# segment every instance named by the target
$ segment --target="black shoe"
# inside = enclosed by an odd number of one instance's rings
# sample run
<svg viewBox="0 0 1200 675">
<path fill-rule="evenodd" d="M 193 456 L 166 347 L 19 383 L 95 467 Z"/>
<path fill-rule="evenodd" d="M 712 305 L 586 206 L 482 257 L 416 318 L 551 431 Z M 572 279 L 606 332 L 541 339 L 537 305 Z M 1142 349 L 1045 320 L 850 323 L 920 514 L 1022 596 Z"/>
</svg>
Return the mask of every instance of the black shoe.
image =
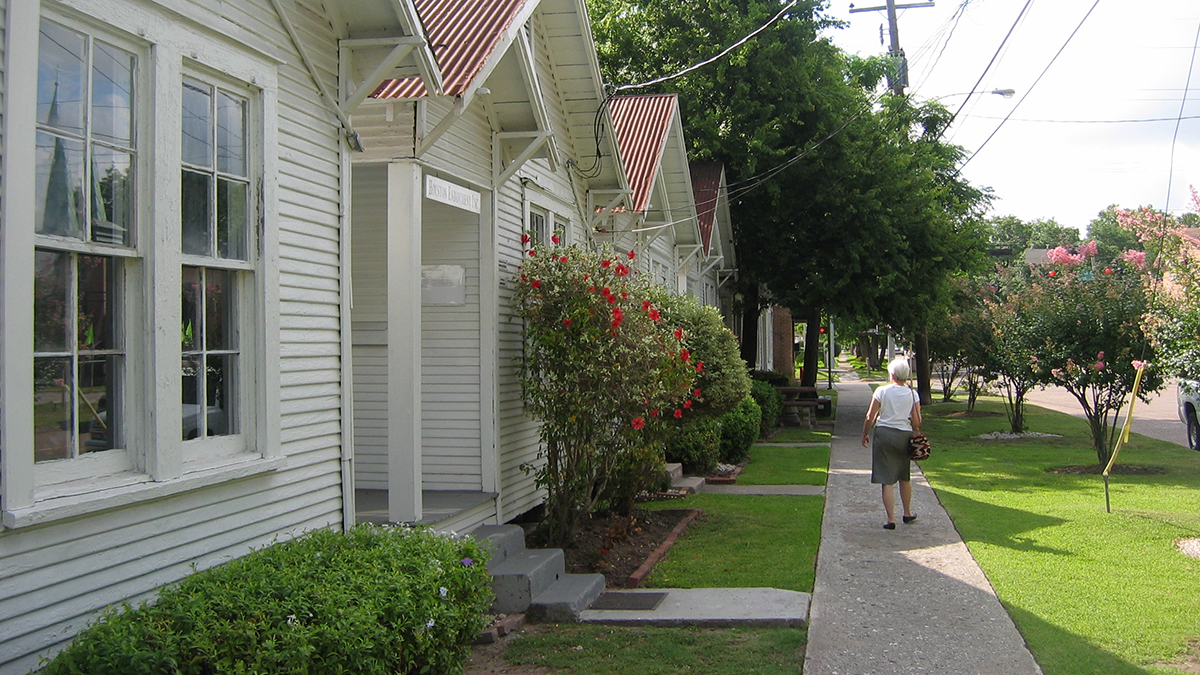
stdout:
<svg viewBox="0 0 1200 675">
<path fill-rule="evenodd" d="M 889 530 L 894 530 L 896 529 L 896 525 L 894 522 L 884 523 L 883 528 Z"/>
<path fill-rule="evenodd" d="M 913 523 L 917 518 L 916 514 L 912 516 L 902 516 L 902 521 L 906 524 Z"/>
</svg>

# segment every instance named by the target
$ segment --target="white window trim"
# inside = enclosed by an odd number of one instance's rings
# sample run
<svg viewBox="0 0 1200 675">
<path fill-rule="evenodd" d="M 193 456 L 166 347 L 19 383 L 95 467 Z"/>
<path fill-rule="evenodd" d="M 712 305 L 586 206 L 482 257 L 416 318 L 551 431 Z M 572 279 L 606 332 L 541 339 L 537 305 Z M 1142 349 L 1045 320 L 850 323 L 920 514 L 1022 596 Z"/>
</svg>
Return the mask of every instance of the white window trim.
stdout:
<svg viewBox="0 0 1200 675">
<path fill-rule="evenodd" d="M 4 103 L 3 193 L 0 199 L 4 235 L 0 243 L 0 317 L 5 333 L 0 345 L 0 423 L 2 524 L 10 529 L 120 506 L 274 470 L 280 466 L 279 345 L 279 279 L 277 190 L 278 108 L 277 60 L 257 49 L 237 47 L 218 32 L 199 28 L 166 9 L 106 0 L 67 1 L 76 8 L 44 13 L 50 19 L 66 18 L 94 26 L 99 34 L 114 33 L 145 45 L 139 53 L 142 92 L 155 98 L 139 101 L 138 248 L 143 258 L 129 260 L 128 276 L 137 275 L 126 306 L 128 327 L 149 326 L 126 341 L 131 361 L 142 347 L 152 356 L 127 381 L 130 427 L 127 437 L 132 470 L 80 480 L 72 475 L 93 463 L 72 460 L 65 476 L 45 476 L 55 468 L 33 460 L 33 298 L 28 288 L 33 276 L 35 193 L 35 148 L 37 73 L 27 60 L 37 53 L 43 6 L 36 0 L 8 4 L 5 51 L 7 87 Z M 243 329 L 243 403 L 244 419 L 256 422 L 243 428 L 248 452 L 216 453 L 211 458 L 189 452 L 179 434 L 182 415 L 179 336 L 182 253 L 178 226 L 181 156 L 179 132 L 183 77 L 198 68 L 253 88 L 251 155 L 260 158 L 256 217 L 251 224 L 256 252 L 252 288 L 244 289 Z"/>
</svg>

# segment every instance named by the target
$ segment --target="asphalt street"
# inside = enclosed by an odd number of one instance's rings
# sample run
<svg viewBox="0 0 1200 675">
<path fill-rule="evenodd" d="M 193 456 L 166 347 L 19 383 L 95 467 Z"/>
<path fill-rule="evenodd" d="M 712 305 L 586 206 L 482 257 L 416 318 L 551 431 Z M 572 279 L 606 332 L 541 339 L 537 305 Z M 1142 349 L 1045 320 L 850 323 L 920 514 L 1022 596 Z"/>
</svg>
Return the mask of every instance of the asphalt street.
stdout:
<svg viewBox="0 0 1200 675">
<path fill-rule="evenodd" d="M 1176 385 L 1172 380 L 1159 392 L 1152 395 L 1148 404 L 1139 400 L 1134 407 L 1133 432 L 1187 447 L 1186 430 L 1185 426 L 1179 419 L 1177 409 Z M 1027 401 L 1033 404 L 1079 417 L 1083 417 L 1083 411 L 1078 401 L 1064 389 L 1057 387 L 1052 387 L 1044 390 L 1036 390 L 1027 395 Z M 1120 421 L 1124 422 L 1124 410 Z"/>
</svg>

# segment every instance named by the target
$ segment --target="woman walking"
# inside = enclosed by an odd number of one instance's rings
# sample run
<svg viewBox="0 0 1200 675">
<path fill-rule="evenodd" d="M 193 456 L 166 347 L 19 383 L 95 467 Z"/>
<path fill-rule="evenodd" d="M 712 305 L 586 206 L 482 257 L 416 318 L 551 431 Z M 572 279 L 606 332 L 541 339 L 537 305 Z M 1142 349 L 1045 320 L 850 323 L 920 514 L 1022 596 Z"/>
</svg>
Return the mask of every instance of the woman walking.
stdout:
<svg viewBox="0 0 1200 675">
<path fill-rule="evenodd" d="M 903 509 L 903 522 L 907 524 L 917 520 L 911 509 L 912 488 L 910 478 L 909 440 L 920 431 L 922 422 L 919 399 L 914 390 L 907 386 L 911 371 L 906 358 L 895 358 L 887 365 L 891 382 L 876 389 L 866 416 L 862 441 L 864 447 L 872 446 L 872 483 L 882 484 L 882 498 L 887 518 L 884 529 L 895 530 L 893 485 L 898 482 Z M 871 429 L 874 428 L 874 440 L 871 444 Z"/>
</svg>

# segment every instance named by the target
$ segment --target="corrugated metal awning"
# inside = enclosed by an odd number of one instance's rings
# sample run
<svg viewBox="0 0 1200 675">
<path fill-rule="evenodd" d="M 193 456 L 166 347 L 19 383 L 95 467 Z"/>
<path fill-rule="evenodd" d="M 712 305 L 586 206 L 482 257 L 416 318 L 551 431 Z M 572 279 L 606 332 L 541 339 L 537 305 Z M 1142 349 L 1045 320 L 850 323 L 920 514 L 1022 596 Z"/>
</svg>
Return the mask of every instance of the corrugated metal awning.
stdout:
<svg viewBox="0 0 1200 675">
<path fill-rule="evenodd" d="M 444 93 L 452 97 L 463 94 L 480 71 L 504 34 L 527 0 L 415 0 L 414 2 L 442 75 Z M 420 98 L 428 95 L 423 82 L 417 77 L 385 80 L 372 94 L 372 98 Z"/>
<path fill-rule="evenodd" d="M 633 208 L 635 212 L 646 212 L 655 178 L 661 163 L 664 147 L 677 106 L 676 94 L 653 95 L 622 96 L 611 98 L 609 105 L 620 153 L 633 195 Z"/>
</svg>

